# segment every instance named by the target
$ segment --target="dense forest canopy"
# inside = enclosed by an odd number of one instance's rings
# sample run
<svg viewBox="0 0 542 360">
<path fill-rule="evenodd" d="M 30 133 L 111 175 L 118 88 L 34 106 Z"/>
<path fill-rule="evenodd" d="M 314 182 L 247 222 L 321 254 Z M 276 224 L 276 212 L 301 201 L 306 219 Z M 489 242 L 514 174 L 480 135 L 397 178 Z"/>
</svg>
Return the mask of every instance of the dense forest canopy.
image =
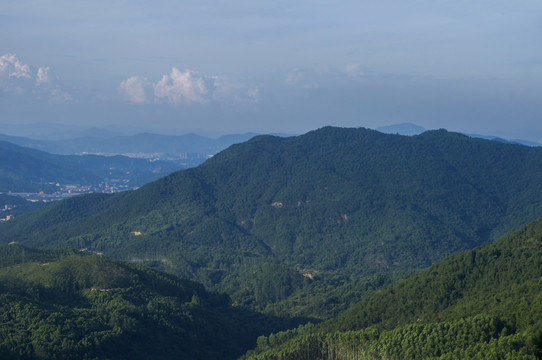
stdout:
<svg viewBox="0 0 542 360">
<path fill-rule="evenodd" d="M 377 291 L 335 318 L 317 326 L 308 325 L 258 339 L 258 348 L 247 355 L 250 359 L 280 360 L 305 358 L 318 359 L 418 359 L 422 358 L 441 359 L 534 359 L 542 357 L 542 218 L 521 229 L 490 244 L 454 255 L 422 272 Z"/>
<path fill-rule="evenodd" d="M 199 281 L 209 288 L 229 293 L 234 302 L 277 313 L 293 313 L 304 316 L 329 317 L 367 292 L 415 269 L 423 268 L 452 254 L 485 243 L 540 216 L 542 191 L 542 149 L 472 138 L 443 130 L 431 131 L 412 137 L 386 134 L 371 130 L 326 127 L 297 137 L 258 136 L 245 143 L 231 146 L 197 168 L 180 171 L 134 191 L 110 196 L 95 194 L 70 199 L 0 226 L 0 241 L 7 243 L 13 241 L 35 247 L 69 246 L 149 265 L 183 277 Z"/>
<path fill-rule="evenodd" d="M 256 344 L 257 335 L 290 327 L 296 322 L 262 315 L 242 308 L 232 308 L 228 296 L 205 291 L 202 285 L 142 267 L 110 260 L 100 256 L 79 254 L 69 250 L 35 250 L 14 244 L 0 246 L 0 358 L 5 359 L 167 359 L 175 358 L 192 359 L 234 359 Z"/>
</svg>

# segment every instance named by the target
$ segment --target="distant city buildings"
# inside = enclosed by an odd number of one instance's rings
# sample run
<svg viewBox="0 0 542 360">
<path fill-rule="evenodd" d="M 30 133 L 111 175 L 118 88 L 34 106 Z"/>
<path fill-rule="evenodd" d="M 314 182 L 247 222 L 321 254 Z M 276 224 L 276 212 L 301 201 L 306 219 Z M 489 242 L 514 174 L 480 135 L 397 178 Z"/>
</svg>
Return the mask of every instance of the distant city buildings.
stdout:
<svg viewBox="0 0 542 360">
<path fill-rule="evenodd" d="M 203 159 L 205 160 L 210 158 L 214 155 L 203 152 L 199 153 L 183 152 L 179 154 L 179 159 L 184 160 Z"/>
<path fill-rule="evenodd" d="M 13 211 L 17 206 L 15 205 L 8 204 L 4 204 L 0 209 L 0 213 L 5 213 Z M 9 215 L 5 216 L 0 215 L 0 222 L 8 221 L 14 218 L 12 214 L 7 214 Z"/>
<path fill-rule="evenodd" d="M 107 180 L 95 185 L 66 184 L 54 183 L 50 184 L 57 186 L 57 190 L 51 193 L 45 193 L 44 191 L 34 192 L 11 192 L 5 193 L 8 195 L 21 197 L 27 201 L 34 203 L 41 202 L 46 203 L 58 201 L 70 197 L 88 193 L 116 193 L 128 190 L 137 189 L 137 187 L 131 186 L 129 179 L 105 179 Z M 11 204 L 2 204 L 0 207 L 0 222 L 8 221 L 14 218 L 11 213 L 17 208 L 17 205 Z M 8 214 L 5 216 L 2 214 Z"/>
</svg>

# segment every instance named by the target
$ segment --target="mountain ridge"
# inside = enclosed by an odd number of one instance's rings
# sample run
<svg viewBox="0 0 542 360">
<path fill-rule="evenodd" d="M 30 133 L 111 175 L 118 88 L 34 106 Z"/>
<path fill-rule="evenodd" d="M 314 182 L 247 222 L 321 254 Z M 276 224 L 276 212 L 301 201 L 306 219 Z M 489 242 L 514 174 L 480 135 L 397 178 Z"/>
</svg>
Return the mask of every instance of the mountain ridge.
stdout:
<svg viewBox="0 0 542 360">
<path fill-rule="evenodd" d="M 211 156 L 235 143 L 246 141 L 258 134 L 252 133 L 225 135 L 215 139 L 202 136 L 192 133 L 181 135 L 170 135 L 150 133 L 138 133 L 131 135 L 117 135 L 105 137 L 78 137 L 71 139 L 49 140 L 41 140 L 0 134 L 0 140 L 8 141 L 17 145 L 61 155 L 82 154 L 133 154 L 133 156 L 142 154 L 158 156 L 162 159 L 179 159 L 182 154 L 205 154 Z M 196 165 L 203 162 L 206 158 L 204 155 Z"/>
<path fill-rule="evenodd" d="M 149 259 L 147 263 L 172 273 L 203 282 L 208 287 L 229 293 L 234 301 L 261 307 L 287 298 L 314 282 L 302 275 L 303 271 L 315 274 L 366 277 L 425 267 L 454 253 L 494 239 L 542 214 L 542 204 L 535 200 L 542 196 L 542 149 L 472 138 L 443 130 L 429 131 L 412 137 L 384 134 L 374 130 L 325 127 L 297 137 L 257 136 L 245 143 L 233 145 L 198 167 L 177 172 L 134 191 L 112 196 L 87 196 L 63 202 L 0 227 L 0 242 L 16 241 L 33 246 L 68 246 L 91 249 L 124 259 Z M 270 298 L 259 297 L 256 288 L 266 285 Z M 269 282 L 270 269 L 276 269 L 281 276 Z M 251 277 L 244 275 L 261 271 L 268 275 Z M 277 287 L 273 281 L 285 283 L 285 288 Z"/>
</svg>

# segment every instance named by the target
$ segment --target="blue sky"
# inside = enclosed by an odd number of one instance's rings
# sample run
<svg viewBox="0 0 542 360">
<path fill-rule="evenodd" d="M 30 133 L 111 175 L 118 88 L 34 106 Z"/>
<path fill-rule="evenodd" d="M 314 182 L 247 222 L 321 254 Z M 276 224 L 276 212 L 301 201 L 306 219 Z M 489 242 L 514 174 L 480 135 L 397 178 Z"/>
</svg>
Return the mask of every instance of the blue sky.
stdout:
<svg viewBox="0 0 542 360">
<path fill-rule="evenodd" d="M 375 127 L 411 121 L 426 128 L 443 128 L 470 133 L 480 133 L 542 142 L 542 2 L 538 0 L 490 1 L 481 0 L 281 1 L 191 1 L 157 1 L 0 0 L 0 124 L 26 123 L 45 121 L 70 124 L 103 126 L 109 124 L 231 133 L 244 131 L 300 133 L 326 125 Z"/>
</svg>

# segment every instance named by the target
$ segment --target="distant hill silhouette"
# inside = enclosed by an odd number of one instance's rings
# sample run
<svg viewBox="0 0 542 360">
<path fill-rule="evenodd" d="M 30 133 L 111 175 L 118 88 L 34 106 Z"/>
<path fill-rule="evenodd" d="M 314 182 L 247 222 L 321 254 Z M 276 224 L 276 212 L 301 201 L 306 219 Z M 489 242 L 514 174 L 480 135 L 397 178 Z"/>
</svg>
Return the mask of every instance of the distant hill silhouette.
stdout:
<svg viewBox="0 0 542 360">
<path fill-rule="evenodd" d="M 213 155 L 233 144 L 246 141 L 257 134 L 252 133 L 227 135 L 214 139 L 209 138 L 194 134 L 178 135 L 164 135 L 148 133 L 141 133 L 133 135 L 124 135 L 92 137 L 88 136 L 54 140 L 39 140 L 22 137 L 0 134 L 0 140 L 7 141 L 22 146 L 40 150 L 51 153 L 64 155 L 88 153 L 93 154 L 152 154 L 163 159 L 169 158 L 178 159 L 188 154 L 199 153 Z M 203 157 L 196 165 L 201 163 L 207 158 Z"/>
<path fill-rule="evenodd" d="M 408 136 L 418 135 L 428 130 L 424 128 L 415 124 L 409 123 L 402 123 L 393 125 L 378 127 L 374 130 L 389 134 L 396 134 Z M 468 134 L 466 133 L 464 134 L 470 137 L 496 141 L 513 144 L 517 144 L 529 146 L 542 146 L 542 144 L 537 142 L 518 139 L 506 139 L 494 136 L 477 134 Z"/>
<path fill-rule="evenodd" d="M 185 167 L 180 162 L 152 161 L 145 159 L 137 159 L 119 156 L 110 157 L 91 155 L 86 156 L 68 155 L 56 155 L 37 150 L 19 146 L 5 141 L 0 141 L 0 192 L 49 192 L 57 190 L 56 183 L 85 185 L 92 184 L 97 184 L 108 179 L 120 178 L 130 180 L 131 187 L 139 186 L 175 171 Z"/>
</svg>

